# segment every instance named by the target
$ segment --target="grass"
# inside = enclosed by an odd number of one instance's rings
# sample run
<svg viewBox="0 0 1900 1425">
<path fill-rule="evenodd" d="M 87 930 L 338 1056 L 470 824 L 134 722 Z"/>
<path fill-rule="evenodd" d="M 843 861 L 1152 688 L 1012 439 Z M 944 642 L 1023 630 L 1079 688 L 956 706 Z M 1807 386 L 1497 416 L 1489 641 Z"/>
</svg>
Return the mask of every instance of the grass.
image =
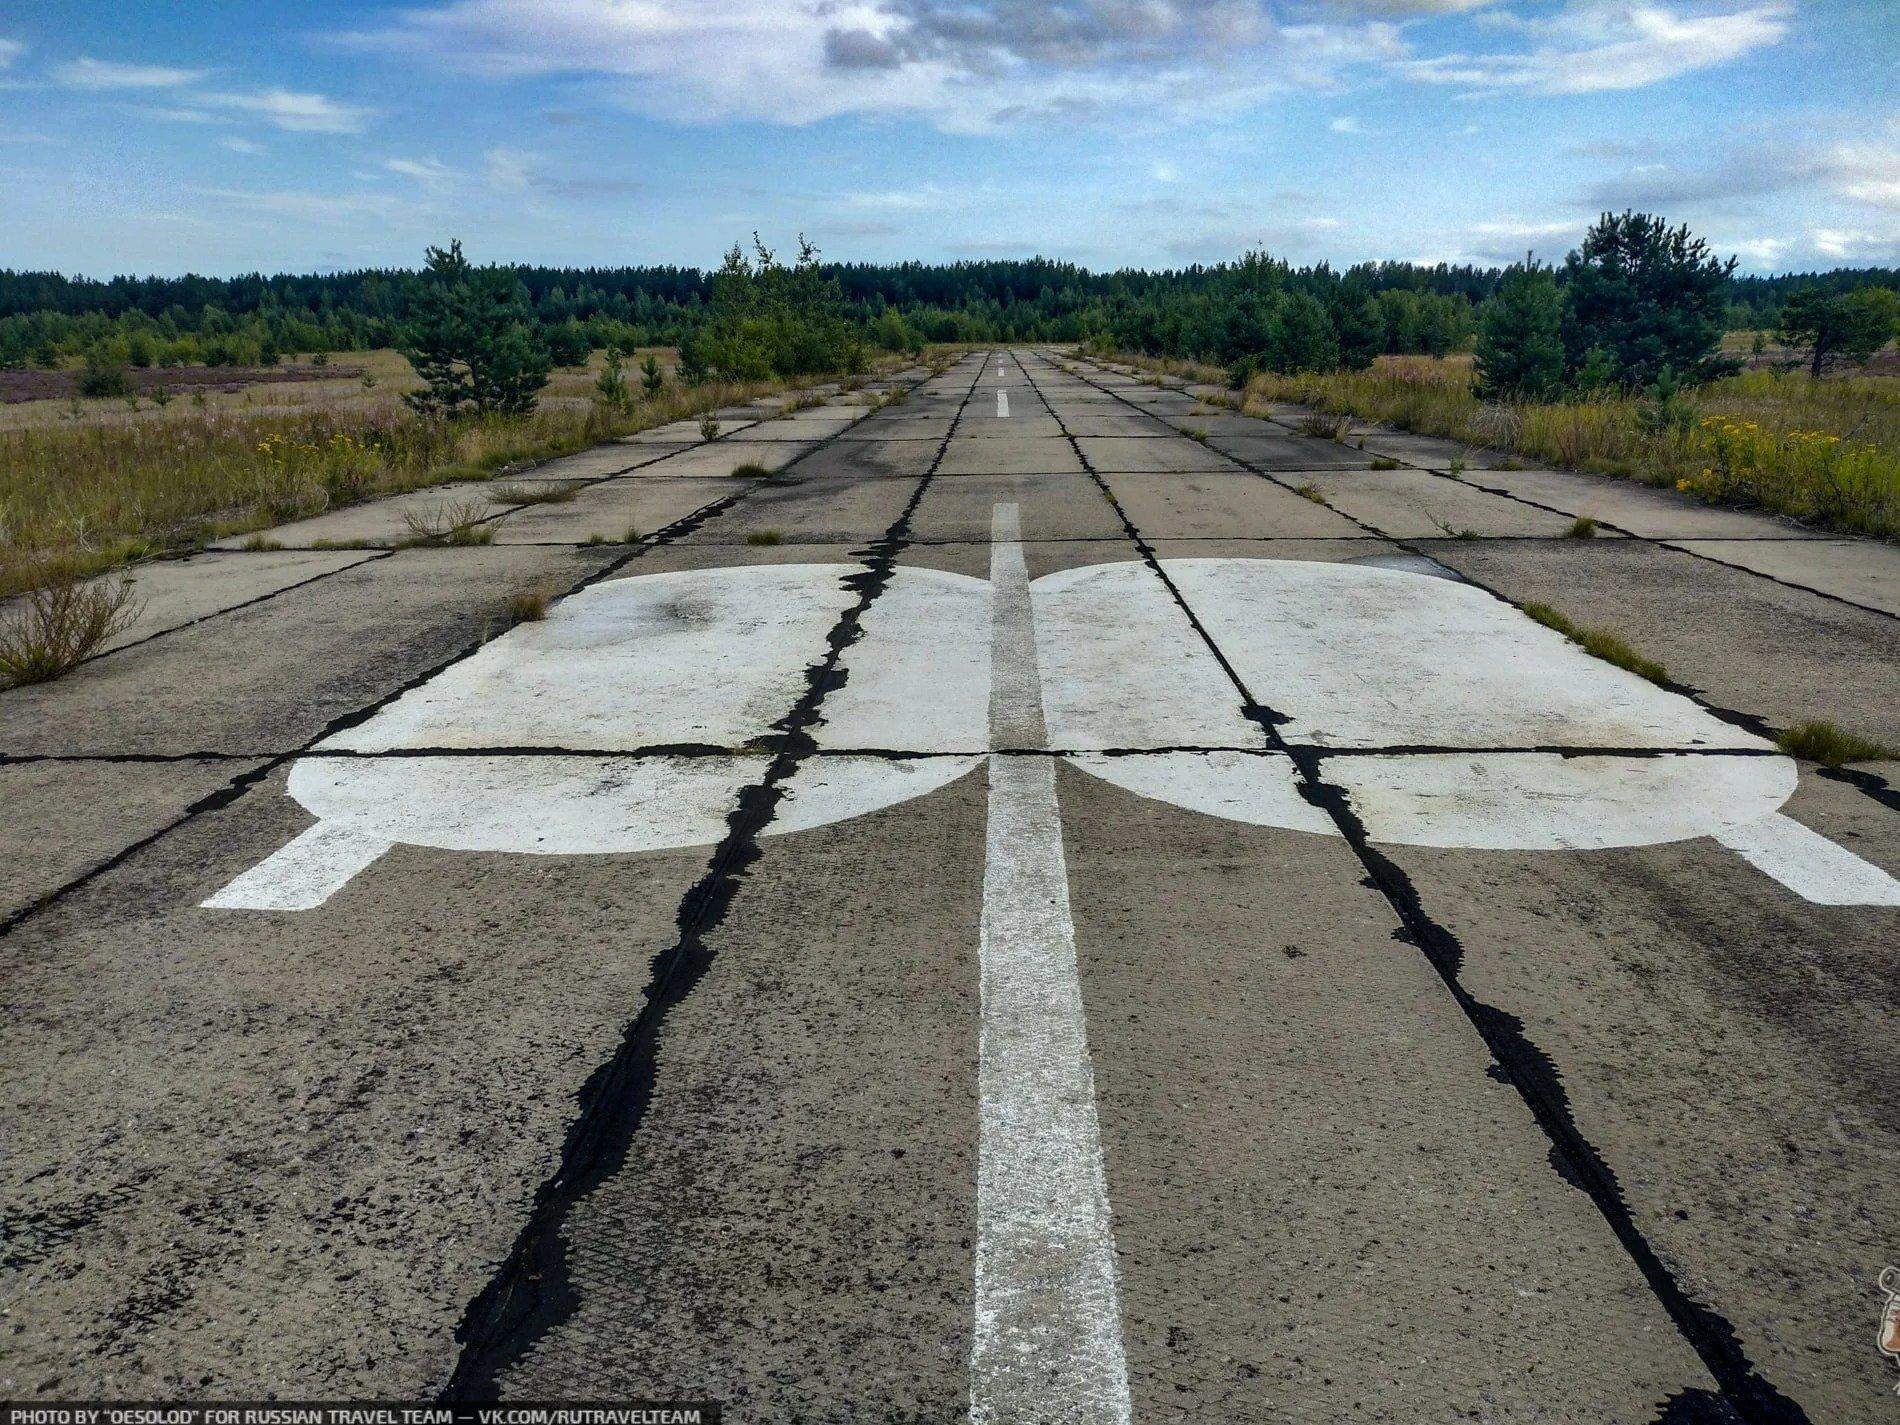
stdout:
<svg viewBox="0 0 1900 1425">
<path fill-rule="evenodd" d="M 508 602 L 508 613 L 517 622 L 539 621 L 545 618 L 551 601 L 547 593 L 540 591 L 524 591 L 512 595 Z"/>
<path fill-rule="evenodd" d="M 1326 505 L 1326 500 L 1324 494 L 1315 483 L 1307 482 L 1297 487 L 1296 493 L 1308 500 L 1317 504 Z"/>
<path fill-rule="evenodd" d="M 0 624 L 0 682 L 12 686 L 48 681 L 68 672 L 133 623 L 140 611 L 129 584 L 118 578 L 89 582 L 55 576 L 24 593 Z"/>
<path fill-rule="evenodd" d="M 570 503 L 584 486 L 579 483 L 565 484 L 548 481 L 538 481 L 497 485 L 487 492 L 489 501 L 495 505 L 522 506 Z"/>
<path fill-rule="evenodd" d="M 1262 415 L 1272 401 L 1305 404 L 1329 416 L 1354 417 L 1509 453 L 1501 468 L 1571 468 L 1636 480 L 1713 503 L 1766 509 L 1822 528 L 1900 539 L 1900 382 L 1877 376 L 1831 376 L 1816 382 L 1804 372 L 1748 371 L 1708 384 L 1692 395 L 1698 417 L 1686 428 L 1658 429 L 1643 417 L 1649 402 L 1639 396 L 1604 396 L 1546 404 L 1487 404 L 1474 397 L 1469 356 L 1384 357 L 1364 372 L 1257 376 L 1247 386 L 1245 410 Z M 1217 377 L 1215 368 L 1123 357 L 1148 368 Z"/>
<path fill-rule="evenodd" d="M 1204 428 L 1195 426 L 1181 427 L 1181 434 L 1194 441 L 1205 444 L 1210 439 L 1209 432 Z"/>
<path fill-rule="evenodd" d="M 1638 653 L 1619 637 L 1607 631 L 1579 625 L 1547 604 L 1528 602 L 1520 606 L 1523 612 L 1535 621 L 1562 634 L 1594 656 L 1655 683 L 1667 686 L 1670 679 L 1663 665 Z"/>
<path fill-rule="evenodd" d="M 1850 763 L 1894 760 L 1900 757 L 1900 752 L 1876 741 L 1845 731 L 1826 721 L 1811 720 L 1787 729 L 1776 738 L 1779 746 L 1790 755 L 1831 767 L 1838 767 Z"/>
<path fill-rule="evenodd" d="M 1401 468 L 1401 461 L 1388 457 L 1375 457 L 1370 464 L 1370 469 L 1374 471 L 1391 471 Z"/>
<path fill-rule="evenodd" d="M 783 543 L 783 532 L 775 529 L 753 531 L 746 535 L 746 544 L 754 546 L 776 546 Z"/>
<path fill-rule="evenodd" d="M 770 478 L 772 472 L 762 465 L 756 462 L 747 462 L 736 466 L 731 472 L 731 478 L 740 479 L 763 479 Z"/>
<path fill-rule="evenodd" d="M 0 408 L 0 598 L 56 578 L 81 578 L 157 553 L 189 551 L 210 542 L 369 499 L 461 480 L 488 479 L 651 427 L 783 389 L 782 382 L 722 383 L 673 388 L 620 412 L 575 395 L 551 395 L 532 416 L 432 421 L 413 415 L 399 400 L 407 381 L 389 377 L 367 394 L 353 381 L 298 383 L 311 389 L 255 388 L 270 395 L 252 404 L 245 393 L 214 393 L 204 404 L 184 400 L 131 415 L 117 402 L 88 402 L 76 417 L 66 414 L 67 403 L 38 402 Z M 50 404 L 61 409 L 43 417 L 32 409 Z"/>
<path fill-rule="evenodd" d="M 483 523 L 488 513 L 482 502 L 475 500 L 443 501 L 428 510 L 404 511 L 403 521 L 411 536 L 402 543 L 408 546 L 467 546 L 493 543 L 494 529 Z"/>
<path fill-rule="evenodd" d="M 702 439 L 709 441 L 716 440 L 722 428 L 720 420 L 708 410 L 707 412 L 701 415 L 698 426 Z"/>
<path fill-rule="evenodd" d="M 1585 516 L 1579 516 L 1565 530 L 1563 537 L 1570 539 L 1584 539 L 1593 538 L 1597 535 L 1599 527 L 1595 519 Z"/>
<path fill-rule="evenodd" d="M 1317 413 L 1304 416 L 1297 426 L 1301 433 L 1310 437 L 1330 440 L 1343 443 L 1350 428 L 1350 419 L 1346 416 Z"/>
</svg>

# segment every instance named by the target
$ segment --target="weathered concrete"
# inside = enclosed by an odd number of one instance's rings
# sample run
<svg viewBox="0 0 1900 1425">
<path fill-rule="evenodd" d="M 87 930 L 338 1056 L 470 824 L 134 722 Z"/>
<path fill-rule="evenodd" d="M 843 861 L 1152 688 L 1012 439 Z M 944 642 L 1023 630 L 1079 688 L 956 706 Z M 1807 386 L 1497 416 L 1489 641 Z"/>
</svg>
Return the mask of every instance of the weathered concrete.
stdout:
<svg viewBox="0 0 1900 1425">
<path fill-rule="evenodd" d="M 852 410 L 773 421 L 701 453 L 692 427 L 575 460 L 683 459 L 496 519 L 497 537 L 566 540 L 731 492 L 729 506 L 629 545 L 426 548 L 371 558 L 104 656 L 59 683 L 0 694 L 1 854 L 21 869 L 0 909 L 0 1178 L 11 1212 L 1 1382 L 13 1396 L 711 1395 L 739 1419 L 961 1420 L 981 1387 L 997 1418 L 1053 1419 L 1043 1379 L 1068 1380 L 1083 1330 L 1107 1419 L 1252 1420 L 1883 1420 L 1892 1372 L 1872 1346 L 1895 1140 L 1893 906 L 1876 903 L 1900 863 L 1891 763 L 1843 779 L 1792 766 L 1754 735 L 1601 663 L 1463 582 L 1617 630 L 1717 703 L 1777 725 L 1818 715 L 1894 741 L 1894 621 L 1791 583 L 1880 595 L 1881 552 L 1849 540 L 1726 540 L 1764 573 L 1639 538 L 1562 539 L 1570 517 L 1462 483 L 1224 412 L 1079 362 L 980 351 L 819 446 Z M 349 818 L 401 828 L 312 901 L 258 894 L 260 868 L 318 863 Z M 1657 839 L 1766 789 L 1785 801 L 1780 842 Z M 779 478 L 734 482 L 716 464 L 738 447 L 811 452 Z M 219 607 L 242 562 L 338 556 L 223 554 L 175 597 Z M 1209 449 L 1168 428 L 1207 421 L 1212 442 L 1275 473 L 1194 469 Z M 605 583 L 511 629 L 509 595 Z M 1037 1347 L 1014 1373 L 985 1365 L 999 1318 Z M 386 792 L 340 808 L 310 790 L 355 779 Z M 999 961 L 998 945 L 1028 937 L 1067 953 Z M 1102 473 L 1136 445 L 1157 473 Z M 1821 855 L 1817 881 L 1775 856 Z M 1828 901 L 1842 874 L 1865 904 Z"/>
</svg>

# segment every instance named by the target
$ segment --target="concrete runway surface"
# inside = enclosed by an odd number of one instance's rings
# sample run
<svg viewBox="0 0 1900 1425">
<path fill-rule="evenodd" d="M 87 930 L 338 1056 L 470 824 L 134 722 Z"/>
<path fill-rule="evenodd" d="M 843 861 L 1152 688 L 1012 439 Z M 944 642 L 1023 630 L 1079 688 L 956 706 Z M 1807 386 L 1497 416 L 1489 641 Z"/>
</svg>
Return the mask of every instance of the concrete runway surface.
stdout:
<svg viewBox="0 0 1900 1425">
<path fill-rule="evenodd" d="M 58 683 L 0 693 L 2 1299 L 0 1394 L 18 1397 L 692 1397 L 746 1421 L 1874 1421 L 1894 1418 L 1896 1367 L 1877 1350 L 1882 1268 L 1900 1261 L 1899 804 L 1891 765 L 1830 772 L 1781 756 L 1774 731 L 1810 717 L 1900 743 L 1900 554 L 1607 479 L 1515 468 L 1445 442 L 1363 427 L 1334 442 L 1203 402 L 1217 392 L 1026 348 L 873 382 L 902 400 L 729 410 L 713 443 L 684 421 L 532 472 L 586 483 L 571 503 L 496 508 L 492 545 L 392 550 L 413 495 L 284 527 L 281 551 L 219 550 L 137 571 L 146 611 L 122 644 Z M 1532 600 L 1620 633 L 1679 680 L 1663 688 L 1595 660 L 1518 610 Z M 559 595 L 545 620 L 509 627 L 506 600 L 526 588 Z"/>
</svg>

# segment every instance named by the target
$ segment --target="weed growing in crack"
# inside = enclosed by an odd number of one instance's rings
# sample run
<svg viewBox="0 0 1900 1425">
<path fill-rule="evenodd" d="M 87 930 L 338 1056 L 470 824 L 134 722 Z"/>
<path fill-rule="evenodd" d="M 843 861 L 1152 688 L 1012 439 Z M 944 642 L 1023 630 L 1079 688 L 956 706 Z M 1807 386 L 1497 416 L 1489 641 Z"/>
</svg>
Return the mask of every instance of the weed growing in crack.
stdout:
<svg viewBox="0 0 1900 1425">
<path fill-rule="evenodd" d="M 1399 469 L 1401 463 L 1396 459 L 1382 456 L 1372 459 L 1370 469 L 1374 471 L 1390 471 Z"/>
<path fill-rule="evenodd" d="M 1666 685 L 1670 681 L 1663 665 L 1638 653 L 1619 637 L 1607 631 L 1580 625 L 1550 606 L 1535 602 L 1528 602 L 1520 606 L 1523 612 L 1535 621 L 1562 634 L 1592 655 L 1655 683 Z"/>
<path fill-rule="evenodd" d="M 754 531 L 746 535 L 746 544 L 754 546 L 776 546 L 783 543 L 783 533 L 775 529 Z"/>
<path fill-rule="evenodd" d="M 517 622 L 539 621 L 545 618 L 551 601 L 547 593 L 537 590 L 520 592 L 511 596 L 508 602 L 508 613 Z"/>
<path fill-rule="evenodd" d="M 410 532 L 410 538 L 402 543 L 406 546 L 467 546 L 493 543 L 494 529 L 481 524 L 488 514 L 483 504 L 474 500 L 445 501 L 427 511 L 411 510 L 404 513 L 404 523 Z"/>
<path fill-rule="evenodd" d="M 1778 745 L 1790 755 L 1831 767 L 1839 767 L 1849 763 L 1894 760 L 1900 757 L 1900 751 L 1868 738 L 1841 729 L 1829 722 L 1811 719 L 1785 730 L 1776 739 Z"/>
<path fill-rule="evenodd" d="M 494 486 L 488 493 L 489 500 L 496 505 L 518 506 L 565 503 L 571 502 L 583 487 L 581 484 L 562 484 L 555 482 L 529 482 Z"/>
<path fill-rule="evenodd" d="M 0 630 L 0 680 L 10 687 L 55 679 L 81 663 L 107 641 L 130 627 L 141 609 L 128 582 L 118 578 L 83 583 L 69 577 L 53 579 L 25 592 L 15 603 Z"/>
<path fill-rule="evenodd" d="M 1580 516 L 1565 530 L 1564 537 L 1568 539 L 1587 539 L 1597 536 L 1599 526 L 1593 518 Z"/>
</svg>

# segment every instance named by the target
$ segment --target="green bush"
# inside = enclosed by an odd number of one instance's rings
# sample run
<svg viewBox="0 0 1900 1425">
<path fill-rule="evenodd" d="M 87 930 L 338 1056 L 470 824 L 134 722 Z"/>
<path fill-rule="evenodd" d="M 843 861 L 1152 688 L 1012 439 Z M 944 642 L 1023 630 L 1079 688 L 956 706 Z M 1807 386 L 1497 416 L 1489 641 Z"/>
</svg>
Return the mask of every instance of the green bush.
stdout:
<svg viewBox="0 0 1900 1425">
<path fill-rule="evenodd" d="M 428 283 L 398 348 L 426 385 L 403 398 L 419 414 L 454 416 L 468 409 L 476 413 L 524 414 L 534 410 L 538 394 L 548 381 L 551 360 L 537 330 L 519 279 L 505 268 L 472 268 L 456 240 L 448 249 L 428 248 Z"/>
</svg>

